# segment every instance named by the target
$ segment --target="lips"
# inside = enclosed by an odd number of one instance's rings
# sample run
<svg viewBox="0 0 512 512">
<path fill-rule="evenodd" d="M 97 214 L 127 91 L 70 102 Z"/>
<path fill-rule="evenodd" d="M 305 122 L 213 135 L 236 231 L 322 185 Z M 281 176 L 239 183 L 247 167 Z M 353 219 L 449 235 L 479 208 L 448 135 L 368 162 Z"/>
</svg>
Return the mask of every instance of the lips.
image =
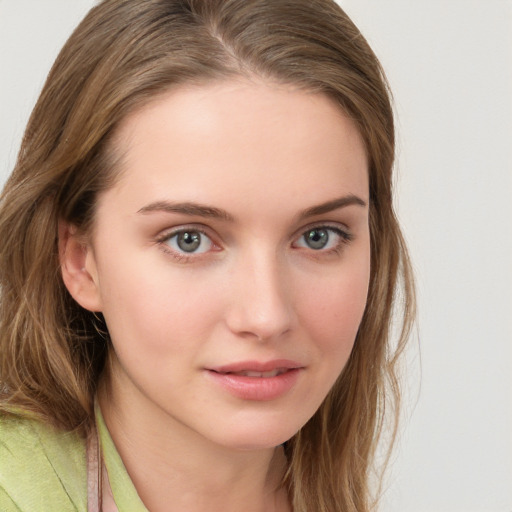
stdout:
<svg viewBox="0 0 512 512">
<path fill-rule="evenodd" d="M 209 368 L 209 370 L 223 374 L 253 373 L 256 375 L 245 375 L 248 376 L 253 376 L 257 377 L 262 376 L 268 376 L 263 374 L 274 372 L 283 373 L 289 370 L 301 368 L 304 366 L 297 361 L 282 359 L 264 362 L 258 361 L 243 361 L 216 367 Z M 267 375 L 271 377 L 276 375 Z"/>
<path fill-rule="evenodd" d="M 268 378 L 275 377 L 284 373 L 290 369 L 287 368 L 278 368 L 265 372 L 261 372 L 250 370 L 245 370 L 238 372 L 223 372 L 221 373 L 248 377 L 255 378 Z"/>
<path fill-rule="evenodd" d="M 243 400 L 264 401 L 274 400 L 288 393 L 296 384 L 300 374 L 304 367 L 298 362 L 287 360 L 275 360 L 267 362 L 247 361 L 207 369 L 207 373 L 214 382 L 232 395 Z"/>
</svg>

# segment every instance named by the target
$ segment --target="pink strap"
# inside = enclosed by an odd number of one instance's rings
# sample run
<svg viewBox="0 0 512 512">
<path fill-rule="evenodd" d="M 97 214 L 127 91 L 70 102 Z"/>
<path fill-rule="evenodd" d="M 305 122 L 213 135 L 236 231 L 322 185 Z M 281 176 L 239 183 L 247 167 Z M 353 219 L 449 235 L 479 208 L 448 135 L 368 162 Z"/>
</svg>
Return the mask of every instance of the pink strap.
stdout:
<svg viewBox="0 0 512 512">
<path fill-rule="evenodd" d="M 102 508 L 101 488 L 102 478 L 101 472 L 102 466 L 101 462 L 100 445 L 97 432 L 95 425 L 94 424 L 87 438 L 86 450 L 87 462 L 87 498 L 88 512 L 101 512 Z"/>
<path fill-rule="evenodd" d="M 87 498 L 88 512 L 119 512 L 114 499 L 110 485 L 108 475 L 103 463 L 103 459 L 101 453 L 101 446 L 97 430 L 94 424 L 87 438 L 86 450 L 87 462 Z"/>
</svg>

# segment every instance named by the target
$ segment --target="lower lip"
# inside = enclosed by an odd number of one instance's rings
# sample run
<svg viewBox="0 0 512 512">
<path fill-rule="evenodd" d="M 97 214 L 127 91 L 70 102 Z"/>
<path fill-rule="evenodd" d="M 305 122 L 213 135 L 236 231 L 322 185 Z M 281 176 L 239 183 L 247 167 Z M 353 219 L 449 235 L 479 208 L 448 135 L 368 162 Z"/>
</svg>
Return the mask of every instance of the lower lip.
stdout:
<svg viewBox="0 0 512 512">
<path fill-rule="evenodd" d="M 275 377 L 249 377 L 226 373 L 226 374 L 213 371 L 208 371 L 208 375 L 215 381 L 236 397 L 244 400 L 263 401 L 268 401 L 276 399 L 284 395 L 291 390 L 296 383 L 299 376 L 300 368 L 291 369 Z"/>
</svg>

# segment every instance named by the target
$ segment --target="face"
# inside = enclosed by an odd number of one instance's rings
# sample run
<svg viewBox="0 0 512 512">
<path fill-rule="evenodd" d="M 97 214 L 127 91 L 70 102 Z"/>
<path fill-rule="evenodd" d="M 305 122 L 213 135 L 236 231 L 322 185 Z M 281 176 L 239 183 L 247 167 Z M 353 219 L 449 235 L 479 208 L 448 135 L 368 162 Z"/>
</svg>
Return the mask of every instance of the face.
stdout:
<svg viewBox="0 0 512 512">
<path fill-rule="evenodd" d="M 86 250 L 85 269 L 94 288 L 94 299 L 84 305 L 104 313 L 113 345 L 111 385 L 122 392 L 141 413 L 169 431 L 180 428 L 217 444 L 242 449 L 275 446 L 290 438 L 314 414 L 342 370 L 350 354 L 366 302 L 369 277 L 368 182 L 364 145 L 354 125 L 329 98 L 283 86 L 237 81 L 185 88 L 167 94 L 125 120 L 118 133 L 117 145 L 124 158 L 118 183 L 99 197 L 94 230 Z"/>
</svg>

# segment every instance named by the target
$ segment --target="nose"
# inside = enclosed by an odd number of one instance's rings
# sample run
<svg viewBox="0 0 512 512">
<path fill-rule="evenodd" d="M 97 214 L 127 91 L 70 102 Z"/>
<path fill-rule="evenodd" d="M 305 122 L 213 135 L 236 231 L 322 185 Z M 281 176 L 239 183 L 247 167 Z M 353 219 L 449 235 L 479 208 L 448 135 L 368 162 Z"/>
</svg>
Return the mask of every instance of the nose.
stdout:
<svg viewBox="0 0 512 512">
<path fill-rule="evenodd" d="M 294 310 L 291 298 L 292 292 L 290 280 L 288 273 L 278 262 L 275 253 L 264 257 L 257 257 L 243 258 L 243 262 L 237 268 L 230 278 L 232 294 L 229 308 L 226 314 L 226 321 L 230 331 L 241 337 L 263 341 L 267 341 L 279 338 L 291 330 L 294 322 Z"/>
</svg>

